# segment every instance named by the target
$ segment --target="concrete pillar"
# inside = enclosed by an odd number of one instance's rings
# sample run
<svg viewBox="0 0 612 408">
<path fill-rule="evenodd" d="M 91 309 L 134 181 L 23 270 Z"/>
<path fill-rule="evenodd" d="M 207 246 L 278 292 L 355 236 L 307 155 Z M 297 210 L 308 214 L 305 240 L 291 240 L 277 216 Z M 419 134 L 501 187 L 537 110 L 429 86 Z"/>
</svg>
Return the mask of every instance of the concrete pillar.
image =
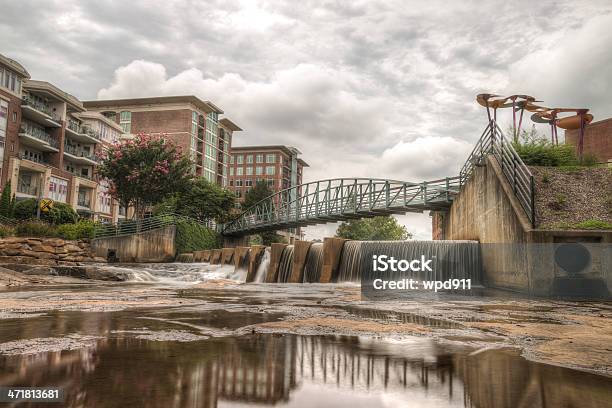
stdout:
<svg viewBox="0 0 612 408">
<path fill-rule="evenodd" d="M 224 248 L 222 249 L 221 262 L 223 264 L 233 264 L 234 248 Z"/>
<path fill-rule="evenodd" d="M 303 280 L 303 274 L 308 252 L 311 245 L 311 241 L 307 241 L 295 240 L 294 243 L 294 255 L 293 259 L 292 272 L 288 280 L 289 283 L 301 283 Z"/>
<path fill-rule="evenodd" d="M 265 282 L 270 283 L 276 282 L 278 273 L 278 270 L 282 253 L 283 251 L 288 245 L 283 243 L 272 243 L 271 246 L 270 264 L 269 268 Z"/>
<path fill-rule="evenodd" d="M 248 264 L 248 268 L 246 282 L 252 282 L 254 279 L 258 268 L 265 251 L 266 246 L 260 245 L 254 245 L 250 247 L 250 251 Z"/>
<path fill-rule="evenodd" d="M 235 268 L 238 268 L 245 263 L 249 254 L 249 247 L 239 246 L 241 247 L 235 247 L 234 250 L 234 262 Z"/>
<path fill-rule="evenodd" d="M 210 263 L 213 264 L 219 264 L 221 263 L 222 251 L 221 249 L 213 249 L 212 252 Z"/>
<path fill-rule="evenodd" d="M 320 279 L 320 283 L 327 283 L 331 282 L 333 277 L 337 276 L 341 253 L 346 239 L 333 237 L 331 238 L 324 238 L 323 249 L 323 266 Z"/>
</svg>

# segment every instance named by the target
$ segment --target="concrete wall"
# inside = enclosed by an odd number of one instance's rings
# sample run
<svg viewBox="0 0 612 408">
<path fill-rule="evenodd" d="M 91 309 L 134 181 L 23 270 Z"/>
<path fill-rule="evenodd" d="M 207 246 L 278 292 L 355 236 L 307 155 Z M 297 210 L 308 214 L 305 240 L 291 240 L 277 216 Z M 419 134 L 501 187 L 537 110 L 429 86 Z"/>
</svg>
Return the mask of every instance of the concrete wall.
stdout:
<svg viewBox="0 0 612 408">
<path fill-rule="evenodd" d="M 307 255 L 310 247 L 312 243 L 310 241 L 306 241 L 296 240 L 294 243 L 294 250 L 292 270 L 291 276 L 289 278 L 288 283 L 302 283 L 303 279 L 304 268 L 306 263 Z"/>
<path fill-rule="evenodd" d="M 554 288 L 557 281 L 567 275 L 556 267 L 551 249 L 553 245 L 543 245 L 564 242 L 589 242 L 612 243 L 612 231 L 557 231 L 533 229 L 528 219 L 497 164 L 493 159 L 489 158 L 484 166 L 475 168 L 473 177 L 468 181 L 453 203 L 449 211 L 433 213 L 432 225 L 434 238 L 452 240 L 478 240 L 482 246 L 482 261 L 484 272 L 484 282 L 486 286 L 508 289 L 541 296 L 555 295 Z M 612 271 L 607 260 L 608 254 L 602 254 L 602 261 L 597 261 L 601 267 L 591 268 L 590 278 L 602 280 L 602 284 L 612 289 Z"/>
<path fill-rule="evenodd" d="M 324 238 L 323 249 L 323 265 L 320 278 L 320 283 L 329 283 L 337 276 L 341 255 L 344 244 L 347 240 L 342 238 L 337 238 L 333 237 L 331 238 Z"/>
<path fill-rule="evenodd" d="M 248 268 L 246 282 L 251 282 L 254 280 L 256 273 L 261 261 L 265 251 L 266 246 L 260 245 L 251 246 L 248 263 Z"/>
<path fill-rule="evenodd" d="M 174 225 L 133 235 L 93 239 L 90 245 L 95 256 L 106 258 L 109 249 L 116 250 L 116 255 L 120 262 L 169 262 L 175 259 L 175 236 L 176 230 Z"/>
<path fill-rule="evenodd" d="M 278 243 L 272 243 L 271 246 L 270 263 L 265 282 L 272 283 L 277 281 L 278 274 L 278 270 L 280 263 L 282 253 L 285 248 L 288 244 Z"/>
</svg>

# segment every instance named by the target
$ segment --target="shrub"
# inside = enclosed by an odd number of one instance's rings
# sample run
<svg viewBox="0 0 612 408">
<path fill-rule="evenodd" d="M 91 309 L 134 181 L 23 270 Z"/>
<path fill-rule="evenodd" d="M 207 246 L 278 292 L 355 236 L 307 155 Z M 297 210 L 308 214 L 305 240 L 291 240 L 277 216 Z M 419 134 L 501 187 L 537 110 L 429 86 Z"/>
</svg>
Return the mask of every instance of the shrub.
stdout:
<svg viewBox="0 0 612 408">
<path fill-rule="evenodd" d="M 47 223 L 38 221 L 29 221 L 18 224 L 15 228 L 15 235 L 25 237 L 58 237 L 58 232 L 56 227 Z"/>
<path fill-rule="evenodd" d="M 551 209 L 556 210 L 561 210 L 566 207 L 565 206 L 567 201 L 567 196 L 566 198 L 565 194 L 560 193 L 555 196 L 555 200 L 550 202 L 549 204 L 548 204 Z"/>
<path fill-rule="evenodd" d="M 587 220 L 576 224 L 575 223 L 574 228 L 581 229 L 591 229 L 600 230 L 612 229 L 612 223 L 611 223 L 604 221 L 592 219 L 591 220 Z"/>
<path fill-rule="evenodd" d="M 3 238 L 14 235 L 14 231 L 11 227 L 3 225 L 0 225 L 0 238 Z"/>
<path fill-rule="evenodd" d="M 176 224 L 176 232 L 175 241 L 177 252 L 180 253 L 191 252 L 201 250 L 218 248 L 221 246 L 220 239 L 217 233 L 193 220 L 179 220 Z"/>
<path fill-rule="evenodd" d="M 89 239 L 93 238 L 94 226 L 94 222 L 87 220 L 82 220 L 75 224 L 65 224 L 57 226 L 57 231 L 59 236 L 64 239 L 70 240 L 85 239 Z"/>
<path fill-rule="evenodd" d="M 33 198 L 28 199 L 19 201 L 15 204 L 14 213 L 15 218 L 21 220 L 28 220 L 34 218 L 36 214 L 37 200 Z"/>
<path fill-rule="evenodd" d="M 59 202 L 55 202 L 52 209 L 49 212 L 41 214 L 41 217 L 49 222 L 57 225 L 64 224 L 72 224 L 76 223 L 78 219 L 78 215 L 74 209 L 70 205 L 63 203 Z"/>
</svg>

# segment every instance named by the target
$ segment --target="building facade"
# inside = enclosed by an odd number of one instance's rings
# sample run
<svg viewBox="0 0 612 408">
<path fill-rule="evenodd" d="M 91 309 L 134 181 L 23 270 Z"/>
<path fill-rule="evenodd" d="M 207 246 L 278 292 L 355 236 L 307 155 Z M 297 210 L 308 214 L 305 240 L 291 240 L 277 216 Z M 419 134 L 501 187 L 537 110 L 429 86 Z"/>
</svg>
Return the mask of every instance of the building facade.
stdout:
<svg viewBox="0 0 612 408">
<path fill-rule="evenodd" d="M 112 143 L 123 135 L 122 129 L 101 115 L 88 113 L 78 99 L 47 82 L 32 80 L 26 70 L 14 60 L 0 56 L 0 181 L 2 189 L 10 180 L 11 190 L 17 200 L 32 198 L 51 198 L 55 201 L 69 204 L 82 216 L 103 221 L 116 221 L 121 215 L 117 205 L 112 203 L 110 198 L 95 180 L 96 152 L 100 151 L 105 143 Z"/>
<path fill-rule="evenodd" d="M 612 118 L 602 120 L 588 124 L 585 129 L 583 149 L 583 153 L 595 156 L 600 163 L 612 162 Z M 565 143 L 570 144 L 574 146 L 578 146 L 579 136 L 579 130 L 577 129 L 565 131 Z"/>
<path fill-rule="evenodd" d="M 170 96 L 168 97 L 159 97 L 87 101 L 83 105 L 89 111 L 95 111 L 120 125 L 125 133 L 130 134 L 146 133 L 155 135 L 163 134 L 177 144 L 194 162 L 194 174 L 203 177 L 212 182 L 224 187 L 228 186 L 228 170 L 233 132 L 243 130 L 226 118 L 220 119 L 219 115 L 224 112 L 211 102 L 201 100 L 194 96 Z"/>
<path fill-rule="evenodd" d="M 303 169 L 309 165 L 299 157 L 301 153 L 297 148 L 280 145 L 270 146 L 244 146 L 232 148 L 229 171 L 229 188 L 236 194 L 238 205 L 242 203 L 246 194 L 260 181 L 265 181 L 273 193 L 301 185 L 303 178 Z M 302 235 L 299 228 L 278 232 L 291 242 Z M 289 199 L 295 199 L 301 192 L 299 188 L 289 192 L 295 196 Z"/>
</svg>

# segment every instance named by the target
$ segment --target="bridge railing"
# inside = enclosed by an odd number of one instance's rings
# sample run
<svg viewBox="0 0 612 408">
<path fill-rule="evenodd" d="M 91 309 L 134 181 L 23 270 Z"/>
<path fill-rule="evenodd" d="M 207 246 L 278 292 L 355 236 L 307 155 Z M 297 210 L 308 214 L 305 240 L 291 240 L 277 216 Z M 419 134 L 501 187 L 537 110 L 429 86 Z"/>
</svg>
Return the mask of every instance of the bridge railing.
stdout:
<svg viewBox="0 0 612 408">
<path fill-rule="evenodd" d="M 172 225 L 174 225 L 178 222 L 184 220 L 197 222 L 213 230 L 217 227 L 214 222 L 204 223 L 189 217 L 173 214 L 163 214 L 141 219 L 131 219 L 123 220 L 113 224 L 95 224 L 94 229 L 94 239 L 116 236 L 130 235 L 150 231 Z"/>
<path fill-rule="evenodd" d="M 536 227 L 535 188 L 535 183 L 533 175 L 514 148 L 511 141 L 505 137 L 503 133 L 495 121 L 491 121 L 482 134 L 460 172 L 460 182 L 462 187 L 472 175 L 474 167 L 484 165 L 485 158 L 489 155 L 493 155 L 500 167 L 505 177 L 512 187 L 514 194 L 527 216 L 532 226 Z"/>
</svg>

